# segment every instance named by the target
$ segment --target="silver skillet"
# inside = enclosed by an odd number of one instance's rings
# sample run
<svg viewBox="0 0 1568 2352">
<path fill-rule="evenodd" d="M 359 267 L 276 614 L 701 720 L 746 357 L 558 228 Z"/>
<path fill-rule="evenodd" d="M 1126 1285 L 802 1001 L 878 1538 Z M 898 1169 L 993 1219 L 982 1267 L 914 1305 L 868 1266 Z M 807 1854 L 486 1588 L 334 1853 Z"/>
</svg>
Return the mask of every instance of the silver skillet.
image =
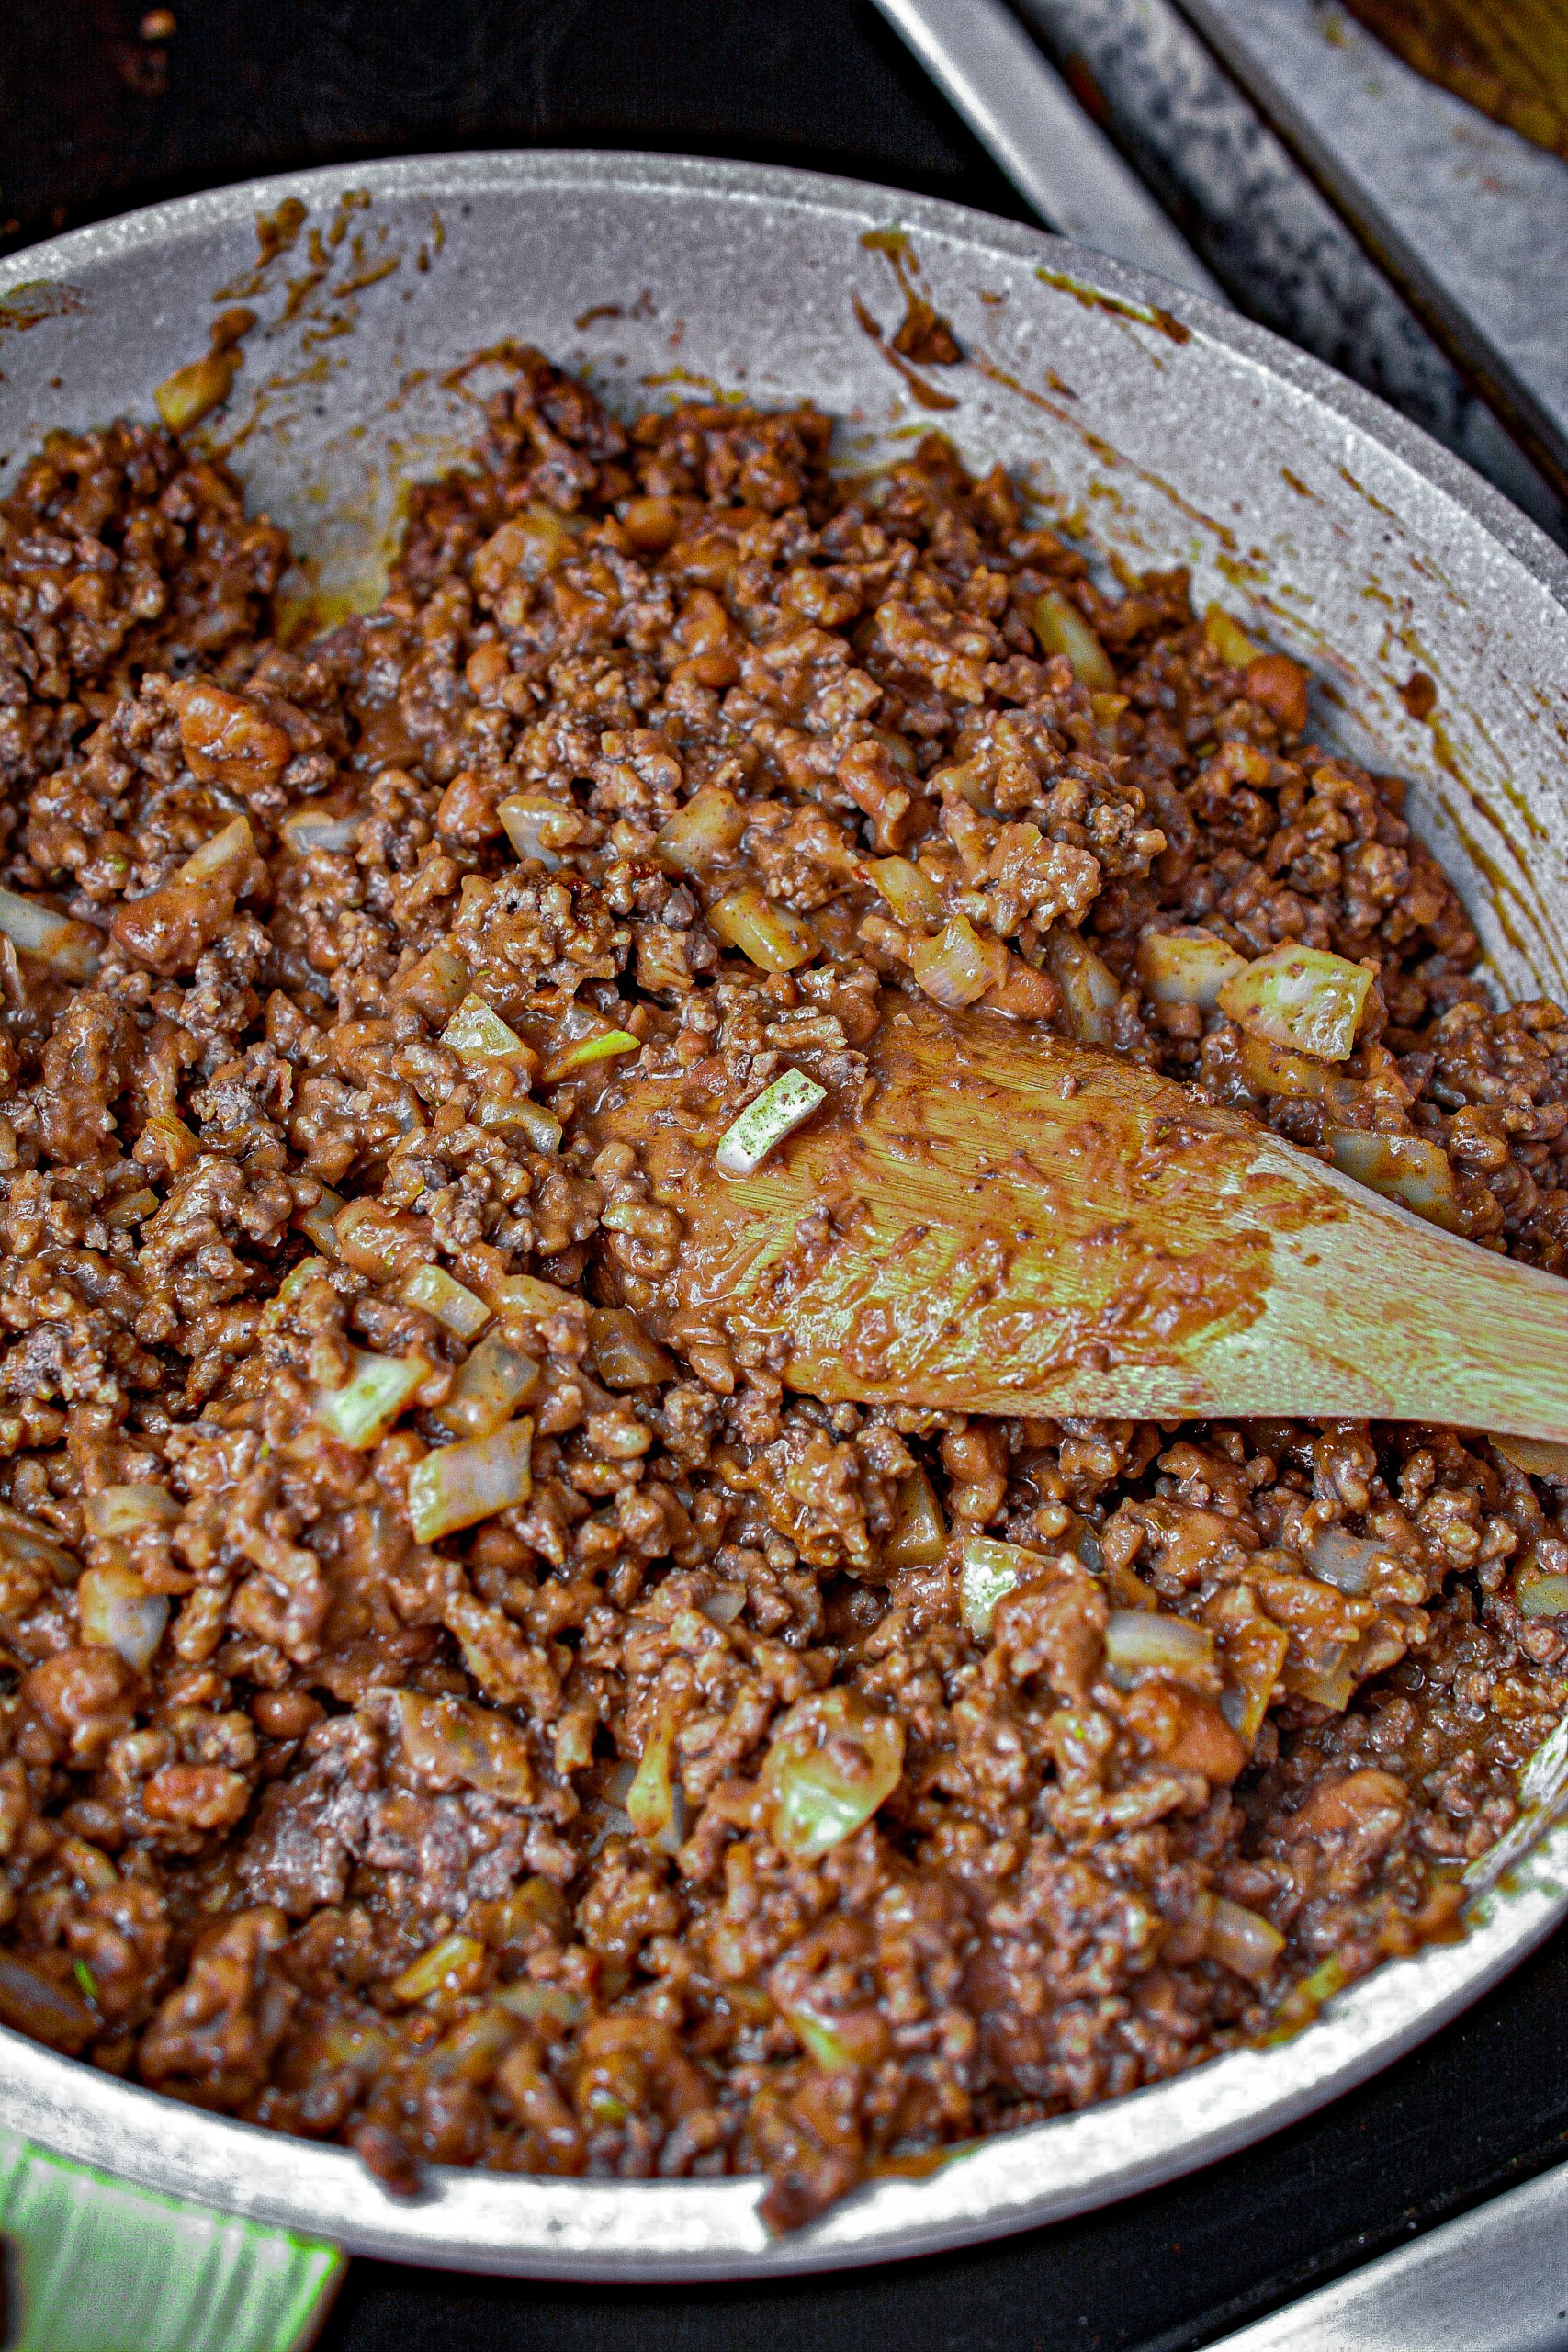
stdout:
<svg viewBox="0 0 1568 2352">
<path fill-rule="evenodd" d="M 56 240 L 14 258 L 0 287 L 0 484 L 47 427 L 150 413 L 151 389 L 205 349 L 207 322 L 238 300 L 259 315 L 231 402 L 205 426 L 306 558 L 293 588 L 329 615 L 373 598 L 402 481 L 449 463 L 474 435 L 475 409 L 449 370 L 507 336 L 536 342 L 623 406 L 737 390 L 761 403 L 810 395 L 837 416 L 842 462 L 868 466 L 936 424 L 977 464 L 1003 458 L 1058 513 L 1136 564 L 1190 564 L 1199 603 L 1214 598 L 1318 672 L 1320 722 L 1345 747 L 1414 779 L 1416 822 L 1463 889 L 1505 993 L 1568 992 L 1568 561 L 1490 488 L 1389 410 L 1262 331 L 1203 300 L 1035 232 L 917 198 L 816 176 L 705 162 L 540 153 L 434 158 L 315 172 L 195 197 Z M 874 2182 L 791 2238 L 767 2236 L 751 2181 L 567 2181 L 442 2170 L 421 2202 L 392 2201 L 352 2156 L 182 2107 L 7 2033 L 0 2034 L 0 2132 L 148 2188 L 367 2253 L 463 2267 L 612 2281 L 762 2277 L 923 2254 L 1028 2227 L 1127 2196 L 1261 2139 L 1388 2064 L 1484 1992 L 1559 1923 L 1568 1906 L 1568 1828 L 1555 1826 L 1563 1773 L 1557 1740 L 1529 1776 L 1534 1809 L 1501 1877 L 1477 1888 L 1469 1939 L 1383 1968 L 1284 2045 L 1225 2056 L 1181 2079 L 976 2147 L 924 2178 Z M 907 380 L 885 347 L 904 311 L 896 261 L 951 321 L 969 360 Z M 259 270 L 256 218 L 295 196 L 308 211 L 294 244 Z M 1397 690 L 1419 669 L 1438 688 L 1428 722 L 1410 718 Z"/>
</svg>

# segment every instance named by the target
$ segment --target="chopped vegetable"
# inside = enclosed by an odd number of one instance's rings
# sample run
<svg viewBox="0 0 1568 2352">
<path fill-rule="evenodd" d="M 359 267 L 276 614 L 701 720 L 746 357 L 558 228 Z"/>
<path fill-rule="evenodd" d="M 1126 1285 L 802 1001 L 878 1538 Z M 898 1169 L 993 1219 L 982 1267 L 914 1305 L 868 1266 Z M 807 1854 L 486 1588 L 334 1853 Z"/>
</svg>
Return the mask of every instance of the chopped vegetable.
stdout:
<svg viewBox="0 0 1568 2352">
<path fill-rule="evenodd" d="M 149 1188 L 141 1188 L 120 1198 L 104 1211 L 105 1222 L 115 1229 L 124 1230 L 141 1223 L 156 1212 L 160 1205 L 158 1195 Z"/>
<path fill-rule="evenodd" d="M 1168 1673 L 1179 1679 L 1197 1675 L 1206 1682 L 1211 1679 L 1214 1661 L 1214 1638 L 1204 1627 L 1188 1620 L 1150 1610 L 1121 1609 L 1111 1611 L 1105 1631 L 1106 1660 L 1114 1677 L 1145 1671 Z"/>
<path fill-rule="evenodd" d="M 1343 1713 L 1354 1694 L 1355 1681 L 1343 1647 L 1332 1647 L 1327 1657 L 1319 1665 L 1288 1665 L 1280 1676 L 1283 1686 L 1292 1695 L 1303 1697 L 1336 1713 Z"/>
<path fill-rule="evenodd" d="M 198 846 L 180 865 L 175 879 L 188 885 L 207 880 L 229 866 L 247 864 L 256 855 L 255 845 L 247 819 L 243 815 L 237 817 Z"/>
<path fill-rule="evenodd" d="M 95 931 L 17 893 L 0 888 L 0 933 L 62 978 L 79 981 L 91 980 L 98 967 L 100 944 Z"/>
<path fill-rule="evenodd" d="M 871 880 L 902 924 L 931 932 L 943 922 L 943 908 L 941 896 L 932 881 L 909 859 L 894 856 L 873 861 L 867 870 Z"/>
<path fill-rule="evenodd" d="M 500 802 L 497 812 L 509 842 L 518 857 L 536 860 L 553 871 L 561 864 L 560 853 L 581 838 L 584 831 L 581 815 L 574 806 L 541 796 L 513 796 Z"/>
<path fill-rule="evenodd" d="M 410 1001 L 433 1022 L 446 1022 L 457 1010 L 468 989 L 470 974 L 465 960 L 443 945 L 430 948 L 392 984 L 392 996 Z"/>
<path fill-rule="evenodd" d="M 1524 1474 L 1568 1486 L 1568 1444 L 1509 1434 L 1492 1437 L 1493 1449 Z"/>
<path fill-rule="evenodd" d="M 1451 1162 L 1440 1145 L 1426 1137 L 1387 1135 L 1359 1130 L 1341 1130 L 1327 1136 L 1337 1169 L 1448 1230 L 1458 1231 L 1461 1223 L 1457 1189 Z"/>
<path fill-rule="evenodd" d="M 1079 683 L 1093 691 L 1109 692 L 1116 685 L 1115 671 L 1096 633 L 1073 603 L 1058 590 L 1049 590 L 1036 596 L 1030 609 L 1033 629 L 1044 653 L 1065 655 Z"/>
<path fill-rule="evenodd" d="M 537 1361 L 512 1348 L 499 1334 L 492 1333 L 472 1351 L 462 1368 L 451 1396 L 434 1410 L 434 1419 L 458 1437 L 485 1438 L 509 1419 L 518 1405 L 532 1396 L 541 1374 Z"/>
<path fill-rule="evenodd" d="M 661 1383 L 675 1375 L 675 1361 L 654 1340 L 629 1309 L 590 1309 L 588 1359 L 591 1370 L 605 1387 L 617 1391 L 627 1391 Z"/>
<path fill-rule="evenodd" d="M 711 786 L 697 791 L 666 823 L 656 837 L 655 848 L 663 861 L 682 872 L 697 872 L 722 860 L 739 846 L 746 827 L 745 813 L 728 793 Z"/>
<path fill-rule="evenodd" d="M 1107 1046 L 1114 1043 L 1117 1010 L 1122 993 L 1120 983 L 1100 957 L 1068 927 L 1058 922 L 1048 934 L 1045 949 L 1045 966 L 1062 990 L 1065 1010 L 1070 1032 L 1078 1044 Z"/>
<path fill-rule="evenodd" d="M 1225 1721 L 1248 1746 L 1255 1740 L 1272 1701 L 1290 1647 L 1290 1635 L 1263 1613 L 1249 1589 L 1232 1588 L 1209 1611 L 1216 1620 L 1225 1680 L 1219 1705 Z"/>
<path fill-rule="evenodd" d="M 367 817 L 364 809 L 335 816 L 307 807 L 291 811 L 283 820 L 279 831 L 293 854 L 303 857 L 316 852 L 340 853 L 353 847 Z"/>
<path fill-rule="evenodd" d="M 423 1252 L 429 1247 L 425 1235 L 414 1219 L 378 1203 L 355 1199 L 344 1204 L 333 1222 L 339 1254 L 355 1271 L 388 1281 L 408 1271 L 412 1263 L 423 1262 Z"/>
<path fill-rule="evenodd" d="M 781 2012 L 813 2063 L 827 2073 L 839 2073 L 873 2064 L 887 2051 L 887 2029 L 879 2017 L 862 2008 L 856 2016 L 825 2016 L 798 2001 Z"/>
<path fill-rule="evenodd" d="M 564 1985 L 541 1984 L 526 1980 L 502 1987 L 493 1997 L 510 2012 L 528 2024 L 544 2027 L 557 2032 L 564 2032 L 581 2020 L 587 2010 L 583 1997 Z"/>
<path fill-rule="evenodd" d="M 64 1583 L 77 1577 L 79 1564 L 74 1555 L 44 1530 L 17 1511 L 0 1506 L 0 1557 L 26 1566 L 44 1569 L 54 1578 Z"/>
<path fill-rule="evenodd" d="M 544 1105 L 523 1094 L 485 1099 L 479 1107 L 479 1125 L 492 1130 L 513 1128 L 525 1135 L 532 1148 L 545 1157 L 558 1156 L 564 1131 L 561 1121 Z"/>
<path fill-rule="evenodd" d="M 1352 1117 L 1366 1107 L 1370 1091 L 1363 1083 L 1345 1076 L 1331 1063 L 1279 1046 L 1243 1031 L 1239 1042 L 1238 1062 L 1241 1075 L 1249 1088 L 1261 1095 L 1317 1102 L 1340 1117 Z"/>
<path fill-rule="evenodd" d="M 184 1121 L 171 1114 L 155 1114 L 145 1121 L 142 1136 L 153 1142 L 160 1149 L 165 1168 L 170 1174 L 177 1175 L 192 1163 L 200 1153 L 199 1140 Z"/>
<path fill-rule="evenodd" d="M 582 1303 L 575 1294 L 539 1278 L 528 1275 L 505 1276 L 489 1285 L 487 1295 L 499 1316 L 524 1316 L 534 1318 L 547 1318 L 564 1311 L 581 1310 Z"/>
<path fill-rule="evenodd" d="M 507 1423 L 489 1435 L 438 1449 L 421 1461 L 410 1475 L 408 1495 L 411 1523 L 419 1543 L 433 1542 L 528 1499 L 532 1492 L 531 1454 L 533 1422 L 526 1418 Z"/>
<path fill-rule="evenodd" d="M 93 1972 L 85 1961 L 79 1957 L 73 1962 L 73 1973 L 85 1996 L 96 2007 L 99 2001 L 99 1988 Z"/>
<path fill-rule="evenodd" d="M 1203 624 L 1205 638 L 1223 661 L 1230 667 L 1244 669 L 1256 658 L 1258 650 L 1235 621 L 1216 604 L 1211 603 L 1205 609 Z"/>
<path fill-rule="evenodd" d="M 536 1778 L 526 1736 L 517 1724 L 497 1711 L 452 1696 L 429 1697 L 405 1689 L 395 1693 L 393 1702 L 404 1753 L 413 1770 L 439 1789 L 462 1784 L 513 1805 L 527 1805 L 535 1796 Z"/>
<path fill-rule="evenodd" d="M 350 1379 L 342 1387 L 318 1389 L 313 1408 L 315 1419 L 344 1445 L 363 1451 L 378 1443 L 430 1373 L 431 1365 L 422 1354 L 395 1357 L 357 1350 L 353 1350 Z"/>
<path fill-rule="evenodd" d="M 165 1486 L 152 1482 L 107 1486 L 88 1496 L 84 1502 L 84 1516 L 88 1531 L 96 1537 L 114 1538 L 133 1533 L 151 1524 L 168 1524 L 181 1517 L 182 1507 Z"/>
<path fill-rule="evenodd" d="M 85 1569 L 76 1587 L 81 1637 L 86 1645 L 113 1648 L 135 1671 L 144 1671 L 156 1651 L 170 1616 L 169 1597 L 149 1591 L 142 1578 L 130 1567 L 110 1565 Z"/>
<path fill-rule="evenodd" d="M 162 421 L 170 432 L 179 435 L 227 400 L 243 355 L 231 345 L 211 350 L 201 357 L 174 371 L 155 388 L 152 397 Z"/>
<path fill-rule="evenodd" d="M 1045 1566 L 1044 1556 L 1025 1547 L 973 1534 L 964 1539 L 960 1577 L 960 1603 L 964 1623 L 976 1640 L 989 1638 L 996 1606 L 1006 1595 Z"/>
<path fill-rule="evenodd" d="M 537 1068 L 537 1057 L 512 1027 L 481 997 L 468 993 L 441 1034 L 440 1043 L 467 1065 L 498 1062 Z"/>
<path fill-rule="evenodd" d="M 1266 1917 L 1221 1895 L 1213 1898 L 1208 1925 L 1206 1945 L 1208 1956 L 1255 1983 L 1261 1983 L 1269 1975 L 1286 1939 Z"/>
<path fill-rule="evenodd" d="M 761 1774 L 771 1837 L 795 1860 L 811 1860 L 832 1849 L 868 1821 L 898 1783 L 902 1770 L 905 1734 L 900 1723 L 874 1710 L 858 1691 L 840 1685 L 797 1702 L 786 1713 L 770 1746 Z"/>
<path fill-rule="evenodd" d="M 343 1196 L 327 1187 L 322 1187 L 320 1199 L 315 1205 L 298 1214 L 295 1221 L 317 1249 L 336 1258 L 339 1253 L 335 1219 L 345 1205 Z"/>
<path fill-rule="evenodd" d="M 283 1279 L 276 1295 L 279 1301 L 289 1304 L 312 1281 L 321 1275 L 331 1275 L 331 1263 L 325 1257 L 310 1256 L 299 1262 Z"/>
<path fill-rule="evenodd" d="M 1329 1061 L 1342 1061 L 1350 1055 L 1373 976 L 1367 967 L 1328 952 L 1291 941 L 1267 953 L 1227 979 L 1217 993 L 1218 1008 L 1247 1032 L 1275 1045 Z"/>
<path fill-rule="evenodd" d="M 570 1044 L 552 1060 L 544 1072 L 544 1083 L 554 1085 L 576 1070 L 602 1059 L 640 1052 L 643 1041 L 625 1029 L 611 1028 L 597 1035 L 582 1037 Z"/>
<path fill-rule="evenodd" d="M 455 1932 L 441 1939 L 392 1980 L 387 1990 L 394 2000 L 408 2006 L 443 1991 L 460 1993 L 472 1990 L 483 1978 L 489 1961 L 483 1945 L 471 1936 Z"/>
<path fill-rule="evenodd" d="M 1215 1006 L 1221 988 L 1230 978 L 1248 968 L 1245 958 L 1213 933 L 1199 927 L 1145 933 L 1137 951 L 1137 967 L 1146 995 L 1156 1003 L 1192 1004 L 1209 1011 Z"/>
<path fill-rule="evenodd" d="M 975 1003 L 988 989 L 1006 981 L 1009 954 L 1002 941 L 993 936 L 981 937 L 964 915 L 954 915 L 935 937 L 915 941 L 908 956 L 915 978 L 925 994 L 946 1008 L 956 1009 Z"/>
<path fill-rule="evenodd" d="M 646 1738 L 637 1769 L 625 1797 L 625 1807 L 637 1836 L 668 1850 L 674 1850 L 681 1843 L 682 1792 L 673 1774 L 673 1751 L 677 1726 L 671 1717 L 662 1712 L 657 1714 Z"/>
<path fill-rule="evenodd" d="M 1314 1573 L 1346 1594 L 1353 1596 L 1364 1591 L 1372 1565 L 1380 1557 L 1387 1557 L 1388 1546 L 1371 1537 L 1358 1537 L 1337 1524 L 1319 1529 L 1303 1552 Z"/>
<path fill-rule="evenodd" d="M 735 1120 L 721 1137 L 716 1152 L 716 1166 L 727 1174 L 739 1177 L 752 1174 L 773 1149 L 813 1114 L 826 1099 L 826 1090 L 797 1068 L 784 1070 Z"/>
<path fill-rule="evenodd" d="M 1514 1590 L 1516 1602 L 1522 1614 L 1532 1618 L 1552 1618 L 1568 1613 L 1568 1575 L 1544 1570 L 1528 1552 L 1515 1575 Z"/>
<path fill-rule="evenodd" d="M 746 885 L 731 892 L 708 910 L 708 927 L 725 943 L 740 950 L 754 965 L 770 973 L 794 970 L 818 952 L 817 936 L 793 910 L 773 904 L 757 887 Z"/>
<path fill-rule="evenodd" d="M 404 1305 L 428 1312 L 446 1329 L 466 1341 L 475 1337 L 491 1318 L 492 1310 L 486 1302 L 439 1266 L 429 1263 L 419 1265 L 404 1278 L 398 1295 Z"/>
<path fill-rule="evenodd" d="M 918 1466 L 900 1482 L 893 1499 L 894 1524 L 881 1549 L 885 1566 L 896 1569 L 931 1566 L 942 1558 L 947 1544 L 947 1532 L 940 1506 L 927 1473 Z"/>
</svg>

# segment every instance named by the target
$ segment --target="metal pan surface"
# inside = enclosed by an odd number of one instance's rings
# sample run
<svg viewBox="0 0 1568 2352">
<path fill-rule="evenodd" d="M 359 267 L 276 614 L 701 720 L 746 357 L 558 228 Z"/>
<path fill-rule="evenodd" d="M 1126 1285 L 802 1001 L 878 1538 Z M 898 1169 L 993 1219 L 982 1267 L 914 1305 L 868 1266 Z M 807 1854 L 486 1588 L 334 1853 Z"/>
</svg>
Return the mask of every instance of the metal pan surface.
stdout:
<svg viewBox="0 0 1568 2352">
<path fill-rule="evenodd" d="M 1031 230 L 874 187 L 722 164 L 567 153 L 420 159 L 310 173 L 195 197 L 58 239 L 15 258 L 0 294 L 0 486 L 45 429 L 150 412 L 151 388 L 206 348 L 209 322 L 237 301 L 257 312 L 235 391 L 210 433 L 306 559 L 291 586 L 326 617 L 373 599 L 402 482 L 452 462 L 474 433 L 472 354 L 514 337 L 584 371 L 615 405 L 739 392 L 762 402 L 809 394 L 837 417 L 842 462 L 868 466 L 938 425 L 975 461 L 1020 469 L 1050 508 L 1136 565 L 1190 563 L 1199 604 L 1213 596 L 1316 671 L 1322 729 L 1357 755 L 1413 778 L 1414 821 L 1462 888 L 1506 993 L 1568 992 L 1568 560 L 1484 483 L 1392 412 L 1259 329 L 1197 298 Z M 351 2155 L 183 2107 L 6 2033 L 0 2036 L 0 2127 L 137 2183 L 395 2258 L 521 2273 L 623 2281 L 778 2275 L 923 2254 L 1035 2225 L 1148 2188 L 1264 2137 L 1389 2063 L 1490 1987 L 1568 1913 L 1568 1828 L 1556 1826 L 1562 1759 L 1544 1750 L 1530 1779 L 1537 1808 L 1503 1875 L 1477 1893 L 1468 1939 L 1384 1967 L 1282 2045 L 1225 2056 L 1172 2082 L 974 2147 L 924 2177 L 877 2180 L 794 2236 L 769 2238 L 752 2181 L 580 2181 L 439 2171 L 419 2201 L 391 2200 Z M 887 347 L 905 308 L 900 272 L 951 319 L 964 363 L 912 372 Z M 1412 718 L 1398 691 L 1419 670 L 1437 689 L 1426 719 Z"/>
</svg>

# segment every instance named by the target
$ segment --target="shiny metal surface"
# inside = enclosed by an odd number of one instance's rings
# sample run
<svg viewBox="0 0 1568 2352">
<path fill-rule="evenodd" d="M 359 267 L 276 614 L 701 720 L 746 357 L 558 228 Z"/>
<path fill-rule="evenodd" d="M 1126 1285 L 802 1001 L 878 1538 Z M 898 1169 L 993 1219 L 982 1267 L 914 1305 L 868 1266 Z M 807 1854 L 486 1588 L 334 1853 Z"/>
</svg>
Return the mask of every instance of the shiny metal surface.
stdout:
<svg viewBox="0 0 1568 2352">
<path fill-rule="evenodd" d="M 1051 227 L 1088 247 L 1224 301 L 1223 290 L 1101 131 L 1096 128 L 1001 0 L 874 0 L 883 16 L 895 27 L 1008 176 Z"/>
<path fill-rule="evenodd" d="M 1562 2352 L 1568 2344 L 1568 2165 L 1562 2165 L 1487 2203 L 1270 2316 L 1214 2343 L 1209 2352 Z"/>
<path fill-rule="evenodd" d="M 1549 463 L 1560 490 L 1568 480 L 1568 336 L 1564 333 L 1561 259 L 1568 245 L 1568 164 L 1418 75 L 1329 0 L 1180 0 L 1180 5 L 1476 379 Z"/>
<path fill-rule="evenodd" d="M 1214 306 L 1031 231 L 904 195 L 799 175 L 669 159 L 509 153 L 329 170 L 198 197 L 51 242 L 11 265 L 34 290 L 0 307 L 0 481 L 44 428 L 148 410 L 151 386 L 203 348 L 213 311 L 242 298 L 259 312 L 234 400 L 218 426 L 253 494 L 292 531 L 307 562 L 294 585 L 328 612 L 373 597 L 402 481 L 449 462 L 473 433 L 470 389 L 449 371 L 511 334 L 582 368 L 621 405 L 737 388 L 763 401 L 809 392 L 838 417 L 842 461 L 867 465 L 939 423 L 978 462 L 998 457 L 1028 474 L 1044 503 L 1134 562 L 1190 563 L 1196 588 L 1318 669 L 1321 719 L 1348 749 L 1412 777 L 1411 814 L 1461 882 L 1506 989 L 1568 992 L 1568 562 L 1536 529 L 1436 445 L 1319 366 Z M 1255 2141 L 1367 2076 L 1475 1999 L 1568 1913 L 1568 1830 L 1555 1826 L 1483 1895 L 1469 1939 L 1385 1968 L 1280 2048 L 1232 2054 L 1179 2080 L 979 2146 L 925 2178 L 876 2181 L 794 2238 L 769 2240 L 751 2182 L 583 2182 L 440 2172 L 421 2201 L 391 2201 L 351 2156 L 178 2106 L 6 2034 L 0 2038 L 0 2127 L 146 2185 L 408 2259 L 606 2280 L 768 2275 L 906 2256 L 996 2235 L 1114 2199 Z M 857 318 L 855 300 L 888 333 L 903 307 L 883 232 L 894 228 L 968 356 L 964 366 L 927 371 L 923 404 Z M 255 213 L 296 194 L 322 231 L 344 223 L 330 276 L 303 294 L 304 244 L 256 277 Z M 1416 666 L 1437 681 L 1431 721 L 1412 722 L 1397 692 Z M 1554 1807 L 1560 1766 L 1536 1790 Z"/>
</svg>

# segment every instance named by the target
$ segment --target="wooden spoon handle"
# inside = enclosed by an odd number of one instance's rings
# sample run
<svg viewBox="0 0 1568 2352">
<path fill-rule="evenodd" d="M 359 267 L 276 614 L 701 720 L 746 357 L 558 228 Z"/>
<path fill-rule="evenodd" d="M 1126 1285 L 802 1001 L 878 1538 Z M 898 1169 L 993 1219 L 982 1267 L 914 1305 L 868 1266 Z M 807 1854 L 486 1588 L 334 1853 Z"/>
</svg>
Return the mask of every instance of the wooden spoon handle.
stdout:
<svg viewBox="0 0 1568 2352">
<path fill-rule="evenodd" d="M 1551 1438 L 1568 1437 L 1568 1284 L 1447 1235 L 1233 1114 L 1201 1103 L 1168 1080 L 987 1014 L 953 1017 L 906 1000 L 889 1010 L 870 1051 L 875 1091 L 864 1113 L 837 1102 L 779 1148 L 753 1177 L 728 1181 L 714 1169 L 711 1139 L 670 1090 L 634 1081 L 607 1102 L 609 1129 L 637 1139 L 657 1198 L 681 1214 L 684 1239 L 674 1274 L 629 1301 L 675 1343 L 701 1329 L 766 1343 L 790 1385 L 819 1396 L 998 1413 L 1164 1418 L 1275 1415 L 1427 1419 Z"/>
</svg>

